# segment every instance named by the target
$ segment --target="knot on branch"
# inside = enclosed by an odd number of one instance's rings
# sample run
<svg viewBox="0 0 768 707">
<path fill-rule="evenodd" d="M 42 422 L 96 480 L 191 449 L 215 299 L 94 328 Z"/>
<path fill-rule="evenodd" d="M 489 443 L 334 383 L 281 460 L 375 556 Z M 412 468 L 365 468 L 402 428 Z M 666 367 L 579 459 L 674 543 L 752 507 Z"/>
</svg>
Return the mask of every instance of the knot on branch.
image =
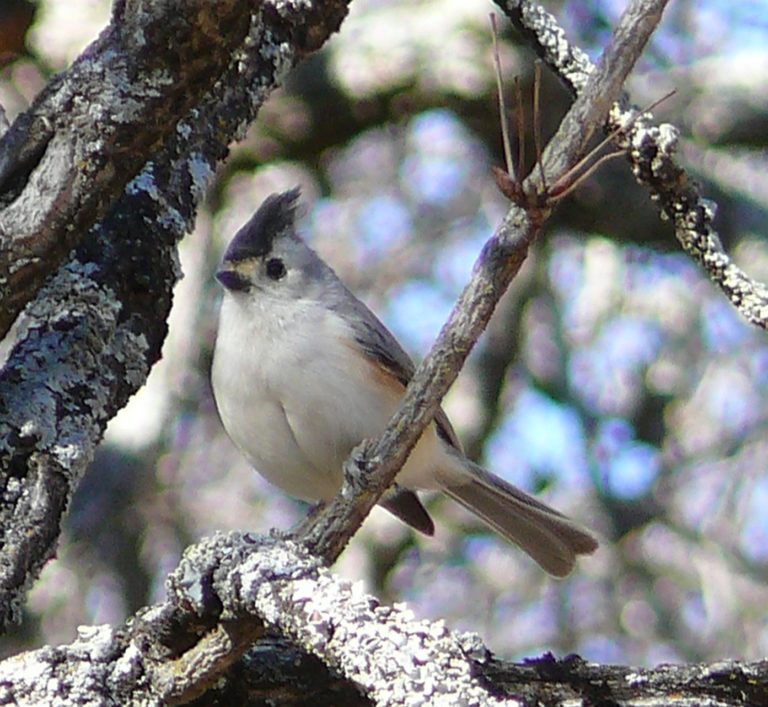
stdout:
<svg viewBox="0 0 768 707">
<path fill-rule="evenodd" d="M 269 538 L 236 531 L 228 533 L 218 533 L 189 548 L 185 553 L 178 567 L 168 578 L 167 586 L 170 603 L 180 611 L 207 620 L 229 619 L 254 610 L 255 596 L 263 586 L 284 580 L 289 581 L 314 570 L 318 564 L 301 546 L 286 539 Z"/>
<path fill-rule="evenodd" d="M 377 454 L 376 446 L 373 440 L 364 440 L 354 448 L 343 466 L 344 482 L 341 493 L 346 500 L 352 500 L 365 492 L 374 492 L 377 488 L 377 477 L 372 471 L 378 466 L 380 459 Z"/>
</svg>

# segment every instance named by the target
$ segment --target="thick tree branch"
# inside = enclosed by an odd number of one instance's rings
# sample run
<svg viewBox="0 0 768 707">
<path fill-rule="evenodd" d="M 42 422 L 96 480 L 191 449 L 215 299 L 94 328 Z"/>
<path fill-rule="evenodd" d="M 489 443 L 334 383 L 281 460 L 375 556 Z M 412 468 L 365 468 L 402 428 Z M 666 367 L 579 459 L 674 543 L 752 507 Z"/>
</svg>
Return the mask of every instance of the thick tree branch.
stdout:
<svg viewBox="0 0 768 707">
<path fill-rule="evenodd" d="M 0 145 L 0 256 L 0 336 L 4 336 L 19 311 L 107 208 L 153 153 L 157 152 L 185 115 L 208 92 L 230 62 L 233 51 L 242 44 L 250 23 L 250 13 L 261 4 L 224 0 L 213 5 L 205 0 L 144 3 L 127 0 L 115 5 L 112 22 L 69 70 L 55 78 L 38 97 L 32 107 L 15 121 Z"/>
<path fill-rule="evenodd" d="M 173 285 L 178 277 L 175 245 L 193 221 L 196 205 L 212 176 L 216 163 L 224 157 L 229 142 L 242 134 L 268 95 L 296 60 L 319 45 L 339 24 L 346 9 L 345 3 L 281 4 L 279 12 L 269 4 L 253 18 L 248 36 L 233 54 L 222 78 L 186 121 L 178 124 L 166 146 L 125 191 L 108 216 L 86 235 L 71 262 L 54 276 L 24 313 L 17 342 L 0 376 L 0 468 L 3 492 L 0 502 L 0 626 L 16 620 L 26 591 L 54 550 L 63 514 L 108 422 L 144 382 L 150 367 L 158 358 L 165 335 Z M 54 184 L 53 191 L 65 190 L 65 186 Z"/>
<path fill-rule="evenodd" d="M 590 664 L 575 657 L 558 660 L 548 655 L 516 665 L 495 660 L 476 636 L 454 634 L 442 624 L 416 620 L 404 606 L 386 607 L 348 581 L 339 579 L 296 543 L 234 533 L 217 535 L 189 549 L 169 580 L 169 600 L 146 610 L 122 628 L 83 628 L 74 644 L 28 652 L 0 663 L 0 704 L 175 704 L 198 698 L 196 704 L 247 704 L 270 695 L 284 705 L 295 686 L 294 670 L 287 670 L 282 684 L 276 674 L 288 660 L 308 662 L 307 655 L 317 656 L 333 673 L 321 682 L 334 698 L 343 693 L 349 704 L 407 705 L 419 699 L 428 704 L 638 704 L 673 707 L 693 704 L 746 705 L 764 704 L 768 698 L 768 663 L 723 662 L 714 665 L 662 666 L 652 670 Z M 259 640 L 227 684 L 215 684 L 216 675 L 207 669 L 233 646 L 248 647 L 239 634 L 244 625 L 253 635 L 276 629 L 291 640 L 291 647 L 269 638 Z M 315 691 L 313 704 L 333 704 L 335 700 Z M 307 704 L 306 694 L 294 703 Z"/>
<path fill-rule="evenodd" d="M 491 661 L 480 667 L 481 674 L 498 688 L 503 688 L 506 693 L 524 698 L 526 704 L 569 704 L 642 705 L 646 707 L 687 707 L 706 704 L 715 707 L 730 707 L 765 704 L 768 699 L 768 660 L 749 663 L 728 660 L 712 664 L 662 665 L 649 669 L 589 663 L 573 655 L 559 661 L 549 654 L 537 659 L 527 660 L 522 665 Z"/>
<path fill-rule="evenodd" d="M 92 698 L 125 703 L 174 704 L 192 700 L 212 685 L 226 664 L 211 672 L 210 667 L 227 656 L 239 657 L 258 635 L 264 635 L 265 625 L 258 617 L 347 678 L 378 704 L 404 704 L 415 694 L 447 698 L 446 703 L 492 704 L 496 702 L 474 675 L 474 661 L 487 659 L 487 653 L 476 639 L 462 639 L 443 626 L 415 620 L 405 607 L 385 607 L 350 583 L 339 579 L 299 546 L 284 540 L 266 540 L 236 533 L 216 536 L 188 550 L 178 569 L 169 578 L 169 601 L 146 610 L 122 630 L 104 628 L 83 630 L 80 639 L 71 646 L 31 652 L 0 665 L 0 683 L 13 685 L 16 700 L 52 704 L 87 692 Z M 178 641 L 180 622 L 200 641 L 192 646 L 174 648 L 157 641 L 165 626 Z M 252 635 L 241 641 L 244 632 Z"/>
</svg>

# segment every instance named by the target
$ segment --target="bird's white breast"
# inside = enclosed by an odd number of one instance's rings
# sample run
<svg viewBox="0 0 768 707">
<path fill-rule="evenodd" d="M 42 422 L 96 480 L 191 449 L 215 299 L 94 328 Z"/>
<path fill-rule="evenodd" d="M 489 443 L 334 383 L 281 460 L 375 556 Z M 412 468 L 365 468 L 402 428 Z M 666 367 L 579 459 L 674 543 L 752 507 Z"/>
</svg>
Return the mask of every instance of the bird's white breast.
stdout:
<svg viewBox="0 0 768 707">
<path fill-rule="evenodd" d="M 232 439 L 258 471 L 269 480 L 292 495 L 307 500 L 330 500 L 341 484 L 341 465 L 354 445 L 382 430 L 396 403 L 383 398 L 370 380 L 369 365 L 356 352 L 349 330 L 336 314 L 311 302 L 291 302 L 287 307 L 278 300 L 224 296 L 212 374 L 214 393 L 223 423 Z"/>
<path fill-rule="evenodd" d="M 343 462 L 357 443 L 380 435 L 401 399 L 404 388 L 359 349 L 347 324 L 334 312 L 311 301 L 284 302 L 265 298 L 256 299 L 228 296 L 223 300 L 212 372 L 212 381 L 218 409 L 227 432 L 258 472 L 291 495 L 308 501 L 331 500 L 341 486 Z M 408 488 L 439 488 L 435 475 L 438 468 L 455 465 L 430 425 L 397 479 Z"/>
</svg>

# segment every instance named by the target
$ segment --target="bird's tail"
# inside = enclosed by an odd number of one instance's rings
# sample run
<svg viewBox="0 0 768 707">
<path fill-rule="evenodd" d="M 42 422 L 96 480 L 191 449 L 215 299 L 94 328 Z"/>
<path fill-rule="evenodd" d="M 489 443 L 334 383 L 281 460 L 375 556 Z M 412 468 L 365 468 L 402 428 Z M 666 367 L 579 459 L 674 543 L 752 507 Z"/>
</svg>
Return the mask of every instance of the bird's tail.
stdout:
<svg viewBox="0 0 768 707">
<path fill-rule="evenodd" d="M 465 483 L 457 484 L 454 476 L 451 486 L 442 487 L 445 493 L 477 516 L 498 533 L 519 546 L 528 554 L 547 572 L 558 577 L 564 577 L 572 571 L 577 555 L 593 553 L 599 547 L 595 537 L 575 522 L 553 509 L 466 459 L 461 459 L 469 467 L 461 477 Z"/>
</svg>

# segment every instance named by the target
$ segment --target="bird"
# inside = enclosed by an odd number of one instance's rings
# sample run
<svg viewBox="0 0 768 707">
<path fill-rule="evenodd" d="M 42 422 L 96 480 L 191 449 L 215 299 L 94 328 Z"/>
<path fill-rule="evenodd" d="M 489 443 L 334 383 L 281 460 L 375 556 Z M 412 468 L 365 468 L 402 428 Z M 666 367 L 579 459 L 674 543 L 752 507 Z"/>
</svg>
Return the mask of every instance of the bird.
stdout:
<svg viewBox="0 0 768 707">
<path fill-rule="evenodd" d="M 269 196 L 229 243 L 215 277 L 224 289 L 211 371 L 213 397 L 226 433 L 254 469 L 290 496 L 312 503 L 329 503 L 342 488 L 344 460 L 361 441 L 379 436 L 398 407 L 415 369 L 412 359 L 376 315 L 350 291 L 333 270 L 298 234 L 295 218 L 301 191 L 297 188 Z M 463 506 L 499 534 L 519 547 L 551 575 L 562 578 L 572 571 L 577 556 L 593 553 L 599 545 L 592 534 L 574 521 L 468 459 L 442 406 L 421 436 L 394 482 L 379 501 L 381 506 L 420 533 L 433 535 L 434 524 L 416 491 L 440 491 Z"/>
</svg>

